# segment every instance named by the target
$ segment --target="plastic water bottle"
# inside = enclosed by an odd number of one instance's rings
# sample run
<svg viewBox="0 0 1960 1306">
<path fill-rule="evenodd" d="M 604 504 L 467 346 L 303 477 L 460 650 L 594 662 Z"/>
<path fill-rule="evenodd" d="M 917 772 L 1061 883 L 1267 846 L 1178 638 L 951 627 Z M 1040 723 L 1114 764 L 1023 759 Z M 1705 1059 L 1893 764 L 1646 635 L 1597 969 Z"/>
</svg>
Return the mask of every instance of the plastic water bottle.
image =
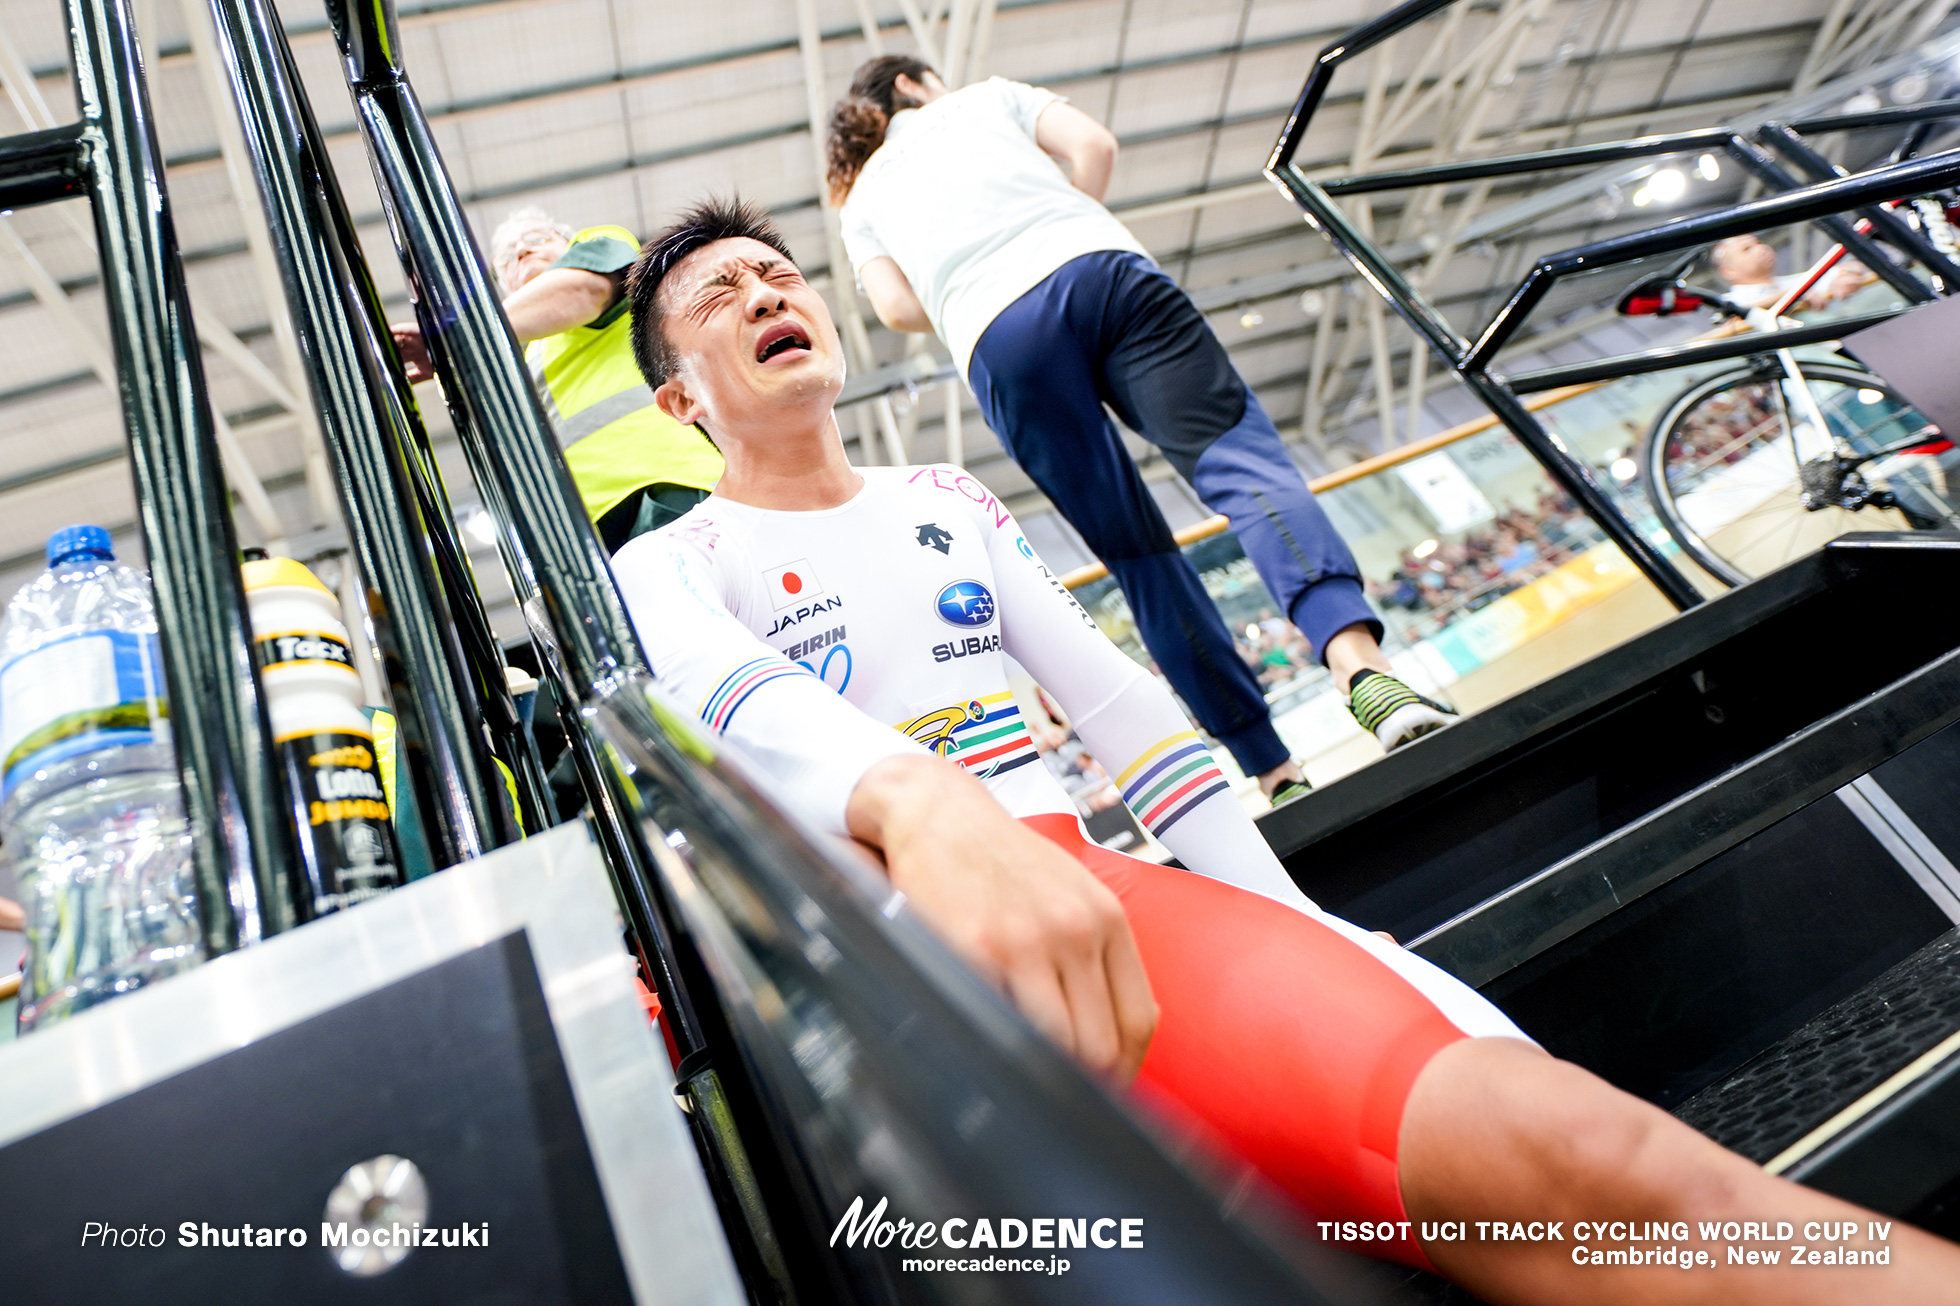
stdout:
<svg viewBox="0 0 1960 1306">
<path fill-rule="evenodd" d="M 15 594 L 0 621 L 0 836 L 13 863 L 27 919 L 28 957 L 16 1019 L 22 1034 L 195 965 L 205 955 L 196 915 L 190 843 L 163 694 L 157 627 L 147 577 L 113 559 L 110 535 L 96 526 L 73 526 L 57 532 L 48 543 L 49 570 Z"/>
</svg>

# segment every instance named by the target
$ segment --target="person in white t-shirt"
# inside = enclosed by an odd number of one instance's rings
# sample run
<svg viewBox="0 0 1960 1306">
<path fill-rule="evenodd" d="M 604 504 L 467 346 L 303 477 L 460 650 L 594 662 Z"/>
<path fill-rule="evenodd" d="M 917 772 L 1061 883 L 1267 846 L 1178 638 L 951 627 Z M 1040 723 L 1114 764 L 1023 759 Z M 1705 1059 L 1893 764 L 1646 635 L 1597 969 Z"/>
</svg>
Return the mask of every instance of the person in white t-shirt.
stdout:
<svg viewBox="0 0 1960 1306">
<path fill-rule="evenodd" d="M 1712 269 L 1728 283 L 1727 298 L 1745 309 L 1768 308 L 1805 280 L 1805 274 L 1777 274 L 1777 250 L 1751 233 L 1716 241 L 1708 255 Z M 1814 310 L 1854 293 L 1877 279 L 1857 260 L 1845 259 L 1791 308 Z"/>
<path fill-rule="evenodd" d="M 969 380 L 990 428 L 1120 582 L 1148 650 L 1199 720 L 1277 800 L 1305 786 L 1274 728 L 1260 690 L 1104 409 L 1155 444 L 1210 508 L 1224 514 L 1268 587 L 1332 673 L 1360 723 L 1390 749 L 1449 723 L 1450 712 L 1415 693 L 1393 675 L 1351 553 L 1316 502 L 1266 414 L 1189 298 L 1155 266 L 1131 233 L 1101 203 L 1117 151 L 1113 135 L 1052 92 L 997 77 L 950 93 L 925 62 L 886 55 L 864 64 L 828 122 L 827 179 L 853 267 L 881 320 L 897 330 L 938 333 Z"/>
<path fill-rule="evenodd" d="M 842 349 L 828 311 L 765 216 L 739 203 L 699 204 L 650 244 L 629 277 L 635 357 L 664 412 L 712 435 L 728 469 L 708 501 L 615 554 L 612 568 L 677 732 L 700 723 L 692 745 L 744 754 L 774 799 L 822 833 L 850 837 L 881 856 L 892 887 L 883 914 L 914 913 L 1064 1048 L 1120 1086 L 1134 1080 L 1133 1105 L 1204 1125 L 1207 1138 L 1263 1171 L 1313 1219 L 1371 1231 L 1347 1248 L 1441 1270 L 1489 1302 L 1941 1302 L 1960 1278 L 1960 1250 L 1901 1224 L 1890 1237 L 1891 1261 L 1850 1282 L 1796 1268 L 1715 1263 L 1692 1277 L 1652 1264 L 1613 1270 L 1582 1264 L 1566 1240 L 1448 1239 L 1438 1221 L 1712 1220 L 1865 1221 L 1857 1207 L 1769 1176 L 1661 1111 L 1538 1049 L 1486 999 L 1423 959 L 1320 911 L 1294 887 L 1159 683 L 1113 647 L 1045 567 L 1000 502 L 958 467 L 852 468 L 832 408 L 844 381 Z M 1007 686 L 1006 655 L 1019 659 L 1060 702 L 1133 803 L 1191 870 L 1146 863 L 1089 843 L 1069 797 L 1040 764 Z"/>
</svg>

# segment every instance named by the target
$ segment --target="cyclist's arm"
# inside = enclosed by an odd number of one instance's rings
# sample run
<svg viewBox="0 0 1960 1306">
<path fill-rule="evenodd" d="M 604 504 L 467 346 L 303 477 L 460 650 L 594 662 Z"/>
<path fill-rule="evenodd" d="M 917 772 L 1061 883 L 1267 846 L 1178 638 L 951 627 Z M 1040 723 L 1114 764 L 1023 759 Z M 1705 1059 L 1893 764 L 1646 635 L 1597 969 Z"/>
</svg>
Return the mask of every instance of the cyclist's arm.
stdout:
<svg viewBox="0 0 1960 1306">
<path fill-rule="evenodd" d="M 839 835 L 850 831 L 847 809 L 854 786 L 874 764 L 889 757 L 926 752 L 914 742 L 859 712 L 811 673 L 772 650 L 732 615 L 718 569 L 701 549 L 656 533 L 631 541 L 614 559 L 615 578 L 641 639 L 658 686 L 678 708 L 698 718 L 774 782 L 777 801 L 816 828 Z"/>
<path fill-rule="evenodd" d="M 1086 745 L 1141 822 L 1189 868 L 1306 910 L 1313 907 L 1281 866 L 1168 689 L 1116 647 L 1034 553 L 1013 518 L 995 503 L 968 503 L 987 537 L 997 584 L 1003 646 L 1063 707 Z"/>
<path fill-rule="evenodd" d="M 972 776 L 854 708 L 819 679 L 768 648 L 730 613 L 716 566 L 700 549 L 655 533 L 629 543 L 614 559 L 615 576 L 661 689 L 741 752 L 773 782 L 772 796 L 818 828 L 852 836 L 883 853 L 892 884 L 960 956 L 1003 990 L 1031 1022 L 1094 1070 L 1127 1081 L 1139 1069 L 1155 1026 L 1156 1008 L 1126 918 L 1113 894 L 1058 847 L 1014 820 Z"/>
</svg>

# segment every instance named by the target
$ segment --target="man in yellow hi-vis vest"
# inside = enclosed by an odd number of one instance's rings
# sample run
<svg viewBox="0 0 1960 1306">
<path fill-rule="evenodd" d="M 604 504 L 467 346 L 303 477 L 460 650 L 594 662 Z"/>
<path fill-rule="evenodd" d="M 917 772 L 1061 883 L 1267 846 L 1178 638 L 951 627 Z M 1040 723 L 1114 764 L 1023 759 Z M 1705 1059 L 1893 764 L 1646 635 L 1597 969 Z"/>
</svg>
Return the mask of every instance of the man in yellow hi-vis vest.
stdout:
<svg viewBox="0 0 1960 1306">
<path fill-rule="evenodd" d="M 624 227 L 598 226 L 576 231 L 535 207 L 513 212 L 491 235 L 491 270 L 504 291 L 503 309 L 521 346 L 584 504 L 609 552 L 681 515 L 707 495 L 722 473 L 722 458 L 700 430 L 678 424 L 658 409 L 632 357 L 628 308 L 622 292 L 624 275 L 639 253 L 638 241 Z M 391 328 L 414 382 L 433 376 L 419 326 L 406 324 Z"/>
</svg>

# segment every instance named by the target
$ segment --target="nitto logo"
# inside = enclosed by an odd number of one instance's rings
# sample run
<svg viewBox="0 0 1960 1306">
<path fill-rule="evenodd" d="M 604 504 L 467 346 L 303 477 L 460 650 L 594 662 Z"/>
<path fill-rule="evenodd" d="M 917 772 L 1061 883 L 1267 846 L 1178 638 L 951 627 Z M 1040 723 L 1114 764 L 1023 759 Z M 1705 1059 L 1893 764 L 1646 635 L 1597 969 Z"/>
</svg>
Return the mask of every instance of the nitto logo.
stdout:
<svg viewBox="0 0 1960 1306">
<path fill-rule="evenodd" d="M 987 625 L 994 619 L 995 605 L 994 598 L 985 586 L 974 580 L 961 580 L 948 585 L 940 591 L 936 601 L 937 612 L 941 619 L 952 625 L 971 628 Z"/>
</svg>

